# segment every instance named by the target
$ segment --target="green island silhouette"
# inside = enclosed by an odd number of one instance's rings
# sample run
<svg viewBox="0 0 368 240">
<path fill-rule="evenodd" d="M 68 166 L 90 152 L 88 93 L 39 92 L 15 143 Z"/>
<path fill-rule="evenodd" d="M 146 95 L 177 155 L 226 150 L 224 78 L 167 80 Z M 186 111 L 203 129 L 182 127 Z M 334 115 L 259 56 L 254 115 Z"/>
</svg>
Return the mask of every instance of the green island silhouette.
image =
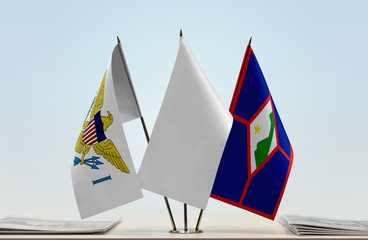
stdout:
<svg viewBox="0 0 368 240">
<path fill-rule="evenodd" d="M 268 155 L 270 149 L 274 131 L 274 122 L 273 113 L 272 111 L 269 115 L 271 126 L 268 137 L 262 140 L 257 143 L 257 147 L 254 153 L 256 162 L 256 167 L 258 167 L 265 159 Z"/>
</svg>

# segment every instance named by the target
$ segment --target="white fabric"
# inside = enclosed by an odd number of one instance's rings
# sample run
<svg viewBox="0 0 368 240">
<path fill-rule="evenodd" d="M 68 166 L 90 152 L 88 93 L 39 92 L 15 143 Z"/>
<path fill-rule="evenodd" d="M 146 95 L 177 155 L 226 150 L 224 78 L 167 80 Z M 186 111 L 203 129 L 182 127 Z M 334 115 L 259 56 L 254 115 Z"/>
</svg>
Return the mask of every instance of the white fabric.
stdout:
<svg viewBox="0 0 368 240">
<path fill-rule="evenodd" d="M 119 113 L 116 95 L 115 97 L 114 80 L 112 76 L 111 59 L 107 67 L 105 83 L 103 106 L 101 109 L 101 116 L 108 116 L 108 111 L 113 115 L 113 122 L 104 132 L 107 139 L 112 141 L 130 172 L 129 174 L 123 172 L 117 168 L 101 155 L 96 154 L 92 146 L 84 158 L 87 159 L 94 157 L 98 157 L 103 164 L 96 166 L 100 169 L 93 169 L 89 166 L 84 164 L 82 165 L 78 164 L 72 167 L 72 180 L 76 199 L 81 218 L 86 218 L 143 197 L 140 185 L 135 170 L 129 150 L 122 125 L 121 115 Z M 103 177 L 111 176 L 111 180 L 107 180 L 96 184 L 92 182 Z M 81 158 L 82 154 L 75 152 L 75 157 Z"/>
<path fill-rule="evenodd" d="M 157 119 L 141 166 L 138 174 L 143 188 L 205 210 L 210 195 L 220 160 L 232 125 L 232 117 L 199 66 L 183 38 L 181 38 L 179 51 L 169 84 Z"/>
<path fill-rule="evenodd" d="M 114 87 L 122 122 L 124 123 L 137 118 L 141 117 L 140 109 L 138 104 L 133 86 L 130 75 L 124 56 L 121 44 L 118 44 L 114 49 L 111 60 L 112 76 L 114 80 Z"/>
</svg>

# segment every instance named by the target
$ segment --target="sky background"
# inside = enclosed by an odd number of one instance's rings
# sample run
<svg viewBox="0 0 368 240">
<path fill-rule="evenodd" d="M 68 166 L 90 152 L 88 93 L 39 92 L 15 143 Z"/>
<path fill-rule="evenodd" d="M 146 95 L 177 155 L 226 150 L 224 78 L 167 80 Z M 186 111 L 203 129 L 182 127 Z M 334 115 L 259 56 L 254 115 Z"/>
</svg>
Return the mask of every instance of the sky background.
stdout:
<svg viewBox="0 0 368 240">
<path fill-rule="evenodd" d="M 253 37 L 252 46 L 263 72 L 294 150 L 294 163 L 278 215 L 289 214 L 343 218 L 368 219 L 368 158 L 365 151 L 368 146 L 368 115 L 365 95 L 368 89 L 367 63 L 368 49 L 368 1 L 141 1 L 0 1 L 0 61 L 1 77 L 0 164 L 0 218 L 9 214 L 52 217 L 65 214 L 74 219 L 79 218 L 71 181 L 71 168 L 75 143 L 92 100 L 98 88 L 118 36 L 121 40 L 140 106 L 150 133 L 160 108 L 176 57 L 179 45 L 179 30 L 183 29 L 185 39 L 203 70 L 226 105 L 229 106 L 249 37 Z M 122 216 L 126 213 L 167 213 L 162 197 L 144 190 L 144 198 L 99 215 L 98 217 Z M 146 144 L 139 120 L 135 120 L 124 125 L 136 170 L 140 167 Z M 252 218 L 262 218 L 210 198 L 206 213 L 245 214 Z M 172 201 L 174 213 L 182 210 L 181 204 Z"/>
</svg>

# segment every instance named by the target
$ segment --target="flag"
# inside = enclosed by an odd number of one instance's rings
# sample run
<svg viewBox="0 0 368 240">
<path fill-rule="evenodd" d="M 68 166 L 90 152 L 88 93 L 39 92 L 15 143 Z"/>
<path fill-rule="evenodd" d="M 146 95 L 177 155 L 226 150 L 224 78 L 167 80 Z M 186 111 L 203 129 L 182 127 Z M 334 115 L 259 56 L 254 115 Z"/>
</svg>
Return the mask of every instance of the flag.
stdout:
<svg viewBox="0 0 368 240">
<path fill-rule="evenodd" d="M 293 151 L 278 112 L 252 48 L 248 45 L 230 107 L 230 111 L 233 117 L 233 123 L 217 173 L 211 195 L 211 197 L 227 203 L 247 210 L 273 220 L 278 209 L 290 172 L 293 160 Z"/>
<path fill-rule="evenodd" d="M 71 170 L 73 186 L 75 195 L 81 218 L 86 218 L 129 202 L 133 201 L 142 197 L 142 193 L 138 178 L 135 171 L 123 129 L 122 123 L 132 120 L 141 116 L 138 104 L 130 78 L 129 72 L 124 57 L 120 42 L 114 49 L 112 55 L 102 79 L 98 92 L 92 103 L 85 120 L 75 147 L 74 159 Z"/>
<path fill-rule="evenodd" d="M 156 193 L 202 209 L 206 207 L 211 191 L 216 173 L 231 127 L 232 122 L 231 115 L 215 91 L 198 64 L 183 38 L 181 36 L 179 51 L 165 96 L 138 174 L 143 188 Z"/>
</svg>

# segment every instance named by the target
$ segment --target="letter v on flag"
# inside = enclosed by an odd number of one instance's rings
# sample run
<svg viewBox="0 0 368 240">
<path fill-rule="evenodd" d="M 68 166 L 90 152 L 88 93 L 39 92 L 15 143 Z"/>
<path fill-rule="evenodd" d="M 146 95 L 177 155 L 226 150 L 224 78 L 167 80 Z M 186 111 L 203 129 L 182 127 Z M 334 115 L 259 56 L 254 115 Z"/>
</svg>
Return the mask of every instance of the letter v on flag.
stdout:
<svg viewBox="0 0 368 240">
<path fill-rule="evenodd" d="M 230 111 L 233 117 L 233 123 L 220 163 L 212 190 L 211 197 L 273 220 L 277 212 L 290 172 L 293 160 L 293 151 L 270 92 L 252 48 L 248 45 L 230 107 Z"/>
</svg>

